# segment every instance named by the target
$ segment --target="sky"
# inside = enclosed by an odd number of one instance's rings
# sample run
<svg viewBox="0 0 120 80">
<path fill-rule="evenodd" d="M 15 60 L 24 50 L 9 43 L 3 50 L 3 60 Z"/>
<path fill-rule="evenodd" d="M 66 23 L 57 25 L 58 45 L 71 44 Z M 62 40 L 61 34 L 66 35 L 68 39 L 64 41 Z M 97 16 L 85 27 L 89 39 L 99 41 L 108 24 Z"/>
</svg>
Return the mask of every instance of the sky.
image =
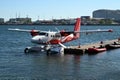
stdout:
<svg viewBox="0 0 120 80">
<path fill-rule="evenodd" d="M 52 19 L 69 18 L 76 18 L 82 16 L 91 16 L 92 18 L 92 12 L 99 9 L 105 9 L 116 10 L 120 9 L 120 0 L 0 0 L 0 18 L 4 18 L 5 20 L 6 21 L 10 19 L 10 18 L 14 18 L 18 17 L 23 18 L 28 17 L 32 18 L 32 22 L 33 21 L 40 19 L 42 20 L 44 19 L 48 19 L 46 20 Z"/>
</svg>

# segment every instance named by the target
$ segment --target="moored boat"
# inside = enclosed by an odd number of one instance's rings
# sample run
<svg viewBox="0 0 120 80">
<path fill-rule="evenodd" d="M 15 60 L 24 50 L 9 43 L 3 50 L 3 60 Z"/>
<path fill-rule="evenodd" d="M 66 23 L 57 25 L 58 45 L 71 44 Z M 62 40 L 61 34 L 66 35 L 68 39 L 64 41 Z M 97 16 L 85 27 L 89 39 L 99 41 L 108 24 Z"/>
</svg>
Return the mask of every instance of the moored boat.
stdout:
<svg viewBox="0 0 120 80">
<path fill-rule="evenodd" d="M 108 50 L 104 47 L 100 47 L 96 48 L 95 47 L 91 48 L 88 48 L 88 51 L 87 52 L 91 54 L 92 54 L 95 53 L 93 54 L 101 52 Z"/>
<path fill-rule="evenodd" d="M 109 50 L 112 49 L 115 49 L 120 48 L 120 44 L 108 44 L 104 46 Z"/>
</svg>

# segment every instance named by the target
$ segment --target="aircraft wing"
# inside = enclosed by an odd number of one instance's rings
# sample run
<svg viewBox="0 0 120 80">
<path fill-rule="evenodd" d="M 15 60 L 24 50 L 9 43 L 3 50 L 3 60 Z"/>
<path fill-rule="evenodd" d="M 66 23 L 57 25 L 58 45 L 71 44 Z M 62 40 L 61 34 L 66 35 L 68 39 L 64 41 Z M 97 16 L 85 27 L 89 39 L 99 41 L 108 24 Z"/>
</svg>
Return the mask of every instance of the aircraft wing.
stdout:
<svg viewBox="0 0 120 80">
<path fill-rule="evenodd" d="M 61 35 L 68 34 L 68 35 L 74 33 L 92 33 L 105 32 L 113 32 L 113 30 L 111 29 L 98 29 L 96 30 L 87 30 L 75 31 L 69 31 L 61 32 L 60 31 Z"/>
<path fill-rule="evenodd" d="M 7 30 L 13 31 L 26 32 L 33 32 L 31 31 L 38 32 L 48 32 L 46 31 L 36 30 L 32 29 L 34 30 L 21 29 L 17 28 L 14 29 L 10 28 Z"/>
<path fill-rule="evenodd" d="M 70 31 L 60 32 L 62 35 L 62 33 L 64 34 L 67 33 L 65 34 L 78 33 L 89 33 L 102 32 L 113 32 L 113 30 L 111 29 L 99 29 L 95 30 L 88 30 L 76 31 Z M 7 30 L 14 31 L 25 32 L 29 32 L 33 31 L 33 30 L 22 29 L 16 28 L 14 29 L 10 28 Z M 48 32 L 46 31 L 34 30 L 34 33 L 35 32 Z"/>
<path fill-rule="evenodd" d="M 96 30 L 84 30 L 79 32 L 84 33 L 88 33 L 101 32 L 113 32 L 113 30 L 111 29 L 98 29 Z M 76 31 L 76 33 L 77 33 L 77 32 Z"/>
<path fill-rule="evenodd" d="M 16 31 L 25 32 L 31 32 L 31 30 L 20 29 L 16 28 L 15 29 L 9 28 L 8 30 L 12 31 Z"/>
</svg>

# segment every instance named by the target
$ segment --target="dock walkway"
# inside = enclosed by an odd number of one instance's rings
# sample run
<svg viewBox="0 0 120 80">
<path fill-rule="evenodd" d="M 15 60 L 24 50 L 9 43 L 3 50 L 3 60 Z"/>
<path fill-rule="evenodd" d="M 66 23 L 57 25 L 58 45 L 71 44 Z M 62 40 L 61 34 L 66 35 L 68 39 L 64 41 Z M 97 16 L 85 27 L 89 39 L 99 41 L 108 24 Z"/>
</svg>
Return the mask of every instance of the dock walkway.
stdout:
<svg viewBox="0 0 120 80">
<path fill-rule="evenodd" d="M 99 47 L 100 45 L 104 46 L 108 44 L 111 44 L 115 42 L 118 42 L 118 39 L 113 39 L 115 40 L 110 40 L 104 41 L 101 43 L 102 42 L 88 44 L 84 45 L 76 46 L 74 46 L 67 48 L 64 49 L 64 53 L 67 54 L 83 54 L 87 52 L 85 51 L 89 49 L 87 48 Z"/>
</svg>

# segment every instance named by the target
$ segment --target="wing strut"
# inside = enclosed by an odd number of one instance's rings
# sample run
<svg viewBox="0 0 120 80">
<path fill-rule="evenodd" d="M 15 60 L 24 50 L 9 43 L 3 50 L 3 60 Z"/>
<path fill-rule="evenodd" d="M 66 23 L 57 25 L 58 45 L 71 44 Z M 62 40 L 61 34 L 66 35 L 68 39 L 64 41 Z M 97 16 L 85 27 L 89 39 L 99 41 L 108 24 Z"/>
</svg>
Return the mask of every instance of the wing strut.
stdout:
<svg viewBox="0 0 120 80">
<path fill-rule="evenodd" d="M 58 44 L 64 48 L 68 48 L 66 46 L 61 43 Z"/>
</svg>

